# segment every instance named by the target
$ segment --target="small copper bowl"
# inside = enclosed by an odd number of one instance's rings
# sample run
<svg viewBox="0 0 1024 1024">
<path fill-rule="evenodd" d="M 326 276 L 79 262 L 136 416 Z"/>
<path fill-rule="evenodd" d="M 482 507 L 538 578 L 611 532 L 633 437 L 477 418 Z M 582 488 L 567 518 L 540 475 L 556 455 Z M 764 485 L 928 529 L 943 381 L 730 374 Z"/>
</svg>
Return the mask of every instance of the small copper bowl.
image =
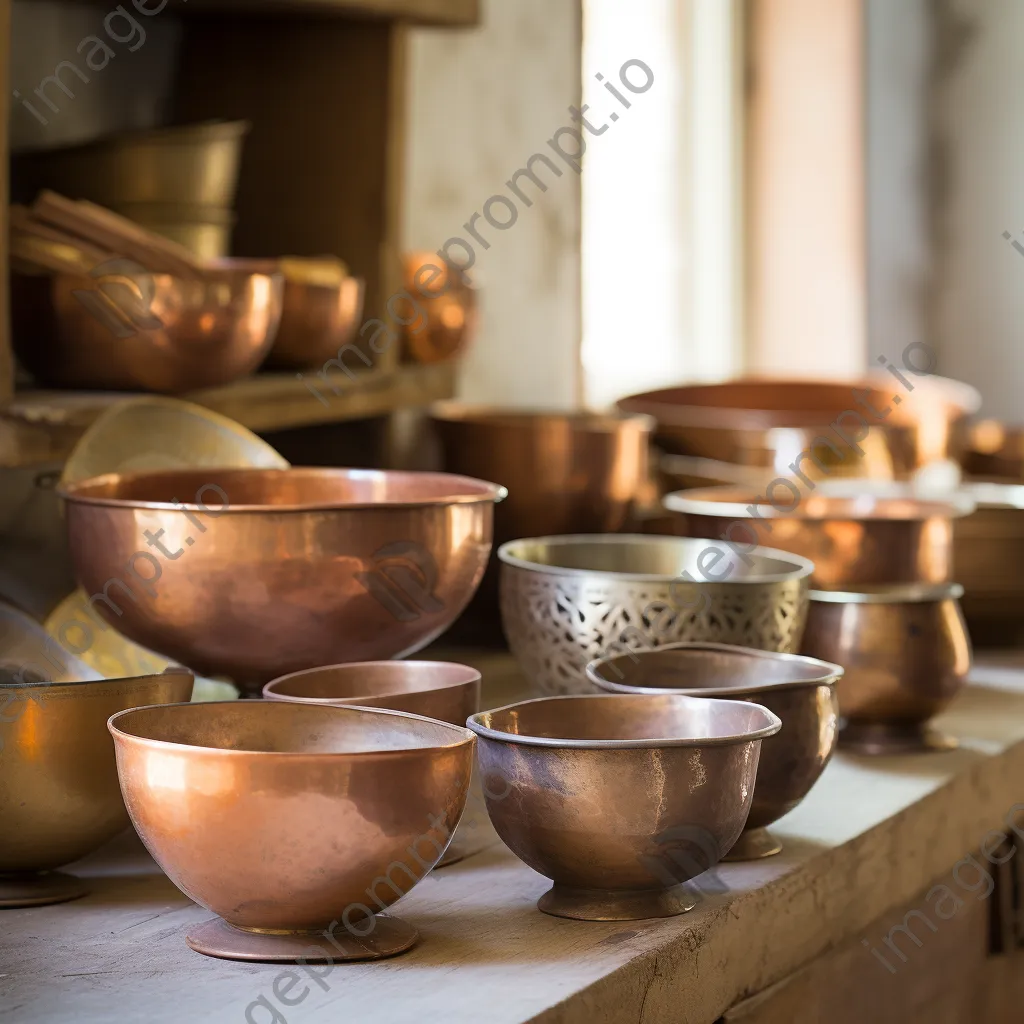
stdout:
<svg viewBox="0 0 1024 1024">
<path fill-rule="evenodd" d="M 717 864 L 739 838 L 750 811 L 761 742 L 781 729 L 780 718 L 762 706 L 743 702 L 669 695 L 637 696 L 598 694 L 536 699 L 473 716 L 467 724 L 479 737 L 478 755 L 489 815 L 500 837 L 522 861 L 555 883 L 537 904 L 547 914 L 584 920 L 631 920 L 670 916 L 692 909 L 696 901 L 682 884 Z"/>
<path fill-rule="evenodd" d="M 465 275 L 430 252 L 412 252 L 403 256 L 403 279 L 406 291 L 412 298 L 410 311 L 400 310 L 400 314 L 409 322 L 402 324 L 404 356 L 415 362 L 429 364 L 449 360 L 463 353 L 473 341 L 478 321 L 478 291 Z"/>
<path fill-rule="evenodd" d="M 128 827 L 129 821 L 118 785 L 113 746 L 104 724 L 111 715 L 133 706 L 189 700 L 193 685 L 193 674 L 180 668 L 133 678 L 90 681 L 41 681 L 43 661 L 35 658 L 31 664 L 18 660 L 0 660 L 0 836 L 0 907 L 43 905 L 77 898 L 88 891 L 78 878 L 53 870 L 83 857 Z M 65 653 L 51 642 L 55 658 Z"/>
<path fill-rule="evenodd" d="M 952 572 L 954 520 L 974 511 L 974 502 L 963 494 L 946 500 L 922 500 L 909 496 L 882 496 L 866 493 L 855 496 L 810 493 L 794 502 L 790 489 L 781 490 L 783 508 L 771 505 L 763 491 L 728 486 L 675 492 L 662 499 L 665 507 L 678 515 L 678 533 L 683 536 L 724 538 L 743 551 L 761 543 L 797 554 L 814 561 L 813 585 L 830 589 L 851 585 L 890 583 L 940 583 L 948 581 Z"/>
<path fill-rule="evenodd" d="M 465 728 L 390 711 L 270 701 L 235 701 L 137 708 L 110 718 L 121 788 L 134 826 L 159 865 L 187 896 L 222 917 L 193 929 L 185 939 L 191 948 L 211 956 L 256 961 L 366 960 L 402 953 L 417 940 L 416 930 L 398 919 L 378 915 L 408 891 L 436 864 L 465 807 L 475 739 Z"/>
<path fill-rule="evenodd" d="M 393 660 L 344 664 L 312 669 L 284 676 L 267 684 L 262 690 L 265 699 L 334 706 L 358 706 L 383 708 L 440 720 L 460 727 L 479 710 L 481 675 L 476 669 L 461 664 L 430 661 Z M 481 833 L 479 817 L 483 798 L 478 779 L 474 778 L 466 814 L 437 867 L 443 867 L 462 860 L 486 847 L 486 836 Z"/>
<path fill-rule="evenodd" d="M 777 715 L 782 723 L 782 733 L 763 741 L 753 803 L 743 834 L 724 860 L 749 860 L 779 853 L 783 846 L 766 828 L 799 804 L 815 784 L 833 754 L 838 732 L 838 700 L 835 685 L 844 673 L 841 667 L 805 657 L 709 643 L 678 643 L 655 649 L 618 655 L 592 662 L 587 668 L 588 679 L 603 690 L 615 693 L 658 695 L 668 693 L 696 697 L 712 697 L 755 702 Z"/>
<path fill-rule="evenodd" d="M 945 709 L 965 684 L 972 660 L 971 644 L 959 603 L 964 589 L 958 584 L 896 585 L 837 592 L 813 590 L 802 648 L 804 654 L 843 665 L 846 672 L 838 688 L 841 717 L 840 747 L 867 754 L 885 754 L 951 749 L 957 742 L 928 728 L 928 721 Z"/>
</svg>

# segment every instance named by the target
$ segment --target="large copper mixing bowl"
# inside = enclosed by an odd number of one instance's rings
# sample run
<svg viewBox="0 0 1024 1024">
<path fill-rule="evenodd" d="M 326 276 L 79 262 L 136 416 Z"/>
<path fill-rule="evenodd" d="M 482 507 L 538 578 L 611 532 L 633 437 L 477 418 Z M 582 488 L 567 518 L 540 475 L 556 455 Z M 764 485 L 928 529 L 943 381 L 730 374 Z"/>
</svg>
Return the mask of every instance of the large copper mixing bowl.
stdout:
<svg viewBox="0 0 1024 1024">
<path fill-rule="evenodd" d="M 955 741 L 928 728 L 928 721 L 945 709 L 964 685 L 972 662 L 972 646 L 958 602 L 964 589 L 957 584 L 862 587 L 844 592 L 813 591 L 802 653 L 842 665 L 846 672 L 838 687 L 842 726 L 839 745 L 861 753 L 882 754 L 949 749 Z"/>
<path fill-rule="evenodd" d="M 813 492 L 795 502 L 789 490 L 777 496 L 778 504 L 771 505 L 763 492 L 733 486 L 679 491 L 664 497 L 664 506 L 676 514 L 676 531 L 684 536 L 721 538 L 731 542 L 740 551 L 765 543 L 814 561 L 813 584 L 825 588 L 881 583 L 938 583 L 948 581 L 952 573 L 954 519 L 974 511 L 974 502 L 965 496 L 939 500 L 877 496 L 867 493 L 849 497 Z"/>
<path fill-rule="evenodd" d="M 655 440 L 668 452 L 742 465 L 770 467 L 787 478 L 792 477 L 794 462 L 812 477 L 820 475 L 864 476 L 902 480 L 932 462 L 956 457 L 963 443 L 964 417 L 977 410 L 981 400 L 976 390 L 959 382 L 902 371 L 913 388 L 912 392 L 887 372 L 847 382 L 756 378 L 664 389 L 628 397 L 617 404 L 625 411 L 650 415 L 657 421 Z"/>
<path fill-rule="evenodd" d="M 549 914 L 586 920 L 627 920 L 669 916 L 691 909 L 696 900 L 681 885 L 718 863 L 738 839 L 750 810 L 761 742 L 782 727 L 777 716 L 757 704 L 669 695 L 631 696 L 600 694 L 538 699 L 475 715 L 467 724 L 479 737 L 478 755 L 488 810 L 499 836 L 522 861 L 555 883 L 537 905 Z"/>
<path fill-rule="evenodd" d="M 134 826 L 159 865 L 185 894 L 223 919 L 204 924 L 186 936 L 189 946 L 208 955 L 245 960 L 356 960 L 398 954 L 416 942 L 416 929 L 393 918 L 376 916 L 407 892 L 436 864 L 461 816 L 467 796 L 475 739 L 468 730 L 428 719 L 377 709 L 338 708 L 277 701 L 237 701 L 138 708 L 110 718 L 121 788 Z"/>
<path fill-rule="evenodd" d="M 783 731 L 763 742 L 752 806 L 742 836 L 724 859 L 745 860 L 777 854 L 783 846 L 766 828 L 798 805 L 818 780 L 834 750 L 838 732 L 838 701 L 835 685 L 844 673 L 841 667 L 804 656 L 766 652 L 721 644 L 679 643 L 652 650 L 619 655 L 591 663 L 587 669 L 588 678 L 605 692 L 648 695 L 673 694 L 741 700 L 761 704 L 780 718 Z"/>
<path fill-rule="evenodd" d="M 340 469 L 205 469 L 103 476 L 60 488 L 66 502 L 70 549 L 78 583 L 94 598 L 95 609 L 133 641 L 188 665 L 204 675 L 225 675 L 251 690 L 280 675 L 325 664 L 401 657 L 421 648 L 443 632 L 463 609 L 481 579 L 491 547 L 492 508 L 504 489 L 490 483 L 443 474 Z"/>
<path fill-rule="evenodd" d="M 245 261 L 228 261 L 192 280 L 120 267 L 95 278 L 80 278 L 70 274 L 42 277 L 19 275 L 12 291 L 12 327 L 17 355 L 39 382 L 50 386 L 177 393 L 226 384 L 253 372 L 264 359 L 274 339 L 281 314 L 283 279 Z"/>
<path fill-rule="evenodd" d="M 738 555 L 727 542 L 625 534 L 530 538 L 514 541 L 501 546 L 501 617 L 510 648 L 533 686 L 547 694 L 594 692 L 584 670 L 590 661 L 629 649 L 655 647 L 680 641 L 711 641 L 781 652 L 797 652 L 806 619 L 811 561 L 766 547 Z"/>
<path fill-rule="evenodd" d="M 192 693 L 193 674 L 181 669 L 134 678 L 93 681 L 40 681 L 40 673 L 30 667 L 21 683 L 16 661 L 0 665 L 0 907 L 37 905 L 77 898 L 87 891 L 77 878 L 53 870 L 83 857 L 129 826 L 129 822 L 119 790 L 113 748 L 105 723 L 111 715 L 137 705 L 187 701 Z"/>
<path fill-rule="evenodd" d="M 382 708 L 414 714 L 461 726 L 480 709 L 480 672 L 470 666 L 449 662 L 402 660 L 342 664 L 306 670 L 273 680 L 262 689 L 265 699 L 334 706 L 358 706 Z M 480 830 L 483 794 L 475 777 L 466 813 L 458 830 L 437 866 L 442 867 L 458 862 L 486 847 L 486 834 Z"/>
</svg>

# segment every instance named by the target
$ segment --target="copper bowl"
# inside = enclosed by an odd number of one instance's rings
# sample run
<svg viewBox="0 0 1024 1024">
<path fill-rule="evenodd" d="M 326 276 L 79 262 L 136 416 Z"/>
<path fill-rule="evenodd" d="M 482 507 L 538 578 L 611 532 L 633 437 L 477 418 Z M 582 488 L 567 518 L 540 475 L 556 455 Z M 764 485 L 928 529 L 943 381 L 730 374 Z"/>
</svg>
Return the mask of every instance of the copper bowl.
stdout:
<svg viewBox="0 0 1024 1024">
<path fill-rule="evenodd" d="M 225 261 L 194 280 L 122 269 L 96 277 L 16 275 L 12 293 L 12 328 L 17 356 L 38 382 L 46 386 L 177 393 L 227 384 L 256 370 L 272 345 L 281 315 L 283 279 L 245 261 Z"/>
<path fill-rule="evenodd" d="M 833 474 L 903 480 L 928 463 L 957 457 L 963 444 L 964 417 L 980 407 L 978 391 L 964 384 L 929 375 L 904 374 L 914 388 L 912 392 L 891 375 L 884 373 L 848 382 L 755 378 L 671 388 L 630 396 L 617 403 L 623 411 L 651 415 L 658 422 L 654 440 L 668 452 L 748 466 L 770 467 L 784 477 L 792 477 L 794 459 L 812 476 Z M 865 402 L 878 412 L 878 416 L 865 407 Z"/>
<path fill-rule="evenodd" d="M 474 337 L 478 321 L 477 290 L 462 273 L 430 252 L 412 252 L 403 257 L 403 279 L 406 292 L 413 297 L 409 310 L 400 309 L 397 315 L 406 318 L 401 327 L 404 353 L 411 361 L 428 364 L 449 360 L 465 352 Z"/>
<path fill-rule="evenodd" d="M 506 637 L 529 682 L 548 694 L 594 692 L 584 670 L 590 661 L 628 649 L 659 646 L 680 641 L 711 641 L 781 652 L 797 652 L 805 625 L 812 562 L 795 555 L 760 547 L 741 558 L 725 542 L 657 536 L 621 534 L 548 537 L 517 540 L 501 546 L 501 615 Z"/>
<path fill-rule="evenodd" d="M 465 729 L 397 712 L 270 701 L 238 701 L 137 708 L 110 718 L 122 791 L 133 824 L 157 863 L 188 897 L 221 917 L 192 930 L 185 939 L 192 948 L 212 956 L 245 960 L 371 960 L 402 952 L 416 942 L 416 929 L 396 919 L 376 916 L 411 889 L 439 860 L 466 803 L 475 737 Z"/>
<path fill-rule="evenodd" d="M 801 653 L 844 666 L 845 674 L 838 688 L 841 722 L 840 746 L 862 753 L 881 754 L 950 749 L 956 741 L 929 728 L 927 722 L 946 708 L 964 685 L 971 665 L 972 647 L 958 601 L 964 590 L 959 584 L 893 585 L 839 592 L 814 590 Z"/>
<path fill-rule="evenodd" d="M 72 560 L 79 584 L 94 598 L 95 609 L 129 639 L 211 676 L 226 675 L 251 692 L 280 675 L 320 665 L 407 656 L 440 635 L 461 612 L 481 579 L 491 547 L 492 508 L 504 491 L 494 484 L 445 474 L 309 468 L 305 469 L 213 469 L 106 475 L 63 487 Z"/>
<path fill-rule="evenodd" d="M 267 367 L 291 369 L 322 368 L 326 362 L 339 358 L 339 350 L 351 341 L 359 325 L 363 309 L 365 281 L 350 274 L 339 266 L 334 274 L 317 273 L 317 268 L 325 261 L 305 261 L 292 258 L 281 262 L 284 278 L 283 309 L 279 328 L 267 361 Z M 306 265 L 313 265 L 311 270 L 304 272 Z"/>
<path fill-rule="evenodd" d="M 480 672 L 469 666 L 447 662 L 403 660 L 344 664 L 312 669 L 284 676 L 267 684 L 262 691 L 265 699 L 332 706 L 358 706 L 382 708 L 414 714 L 461 726 L 480 706 Z M 488 841 L 480 831 L 479 812 L 482 801 L 478 780 L 474 779 L 466 815 L 437 867 L 443 867 L 460 861 L 486 847 Z"/>
<path fill-rule="evenodd" d="M 680 491 L 665 496 L 664 507 L 676 515 L 677 532 L 684 536 L 726 539 L 740 552 L 765 543 L 814 561 L 813 585 L 825 588 L 882 583 L 939 583 L 949 581 L 952 572 L 954 519 L 972 513 L 975 503 L 966 496 L 953 496 L 945 500 L 922 500 L 911 496 L 887 497 L 865 493 L 850 497 L 812 493 L 796 501 L 787 489 L 773 506 L 766 498 L 765 492 L 731 486 Z"/>
<path fill-rule="evenodd" d="M 128 827 L 129 821 L 118 785 L 113 748 L 104 724 L 111 715 L 133 706 L 188 700 L 192 692 L 193 674 L 182 669 L 132 678 L 78 682 L 65 678 L 55 682 L 34 664 L 26 668 L 20 661 L 4 661 L 0 663 L 0 839 L 0 907 L 41 905 L 69 900 L 85 894 L 87 889 L 77 878 L 53 870 L 85 856 Z"/>
<path fill-rule="evenodd" d="M 478 756 L 489 815 L 500 837 L 521 860 L 555 883 L 537 904 L 544 913 L 585 920 L 628 920 L 669 916 L 691 909 L 695 901 L 682 884 L 717 864 L 738 839 L 751 807 L 761 741 L 780 731 L 779 717 L 757 704 L 670 695 L 634 696 L 600 694 L 534 700 L 475 715 L 467 724 L 479 737 Z"/>
<path fill-rule="evenodd" d="M 764 706 L 782 721 L 782 733 L 763 742 L 751 810 L 742 834 L 724 860 L 748 860 L 780 853 L 782 845 L 766 828 L 798 805 L 818 780 L 834 750 L 838 732 L 838 701 L 835 684 L 844 675 L 841 667 L 810 658 L 718 644 L 680 642 L 654 650 L 632 652 L 593 662 L 586 668 L 589 680 L 606 692 L 644 695 L 676 694 L 694 697 L 711 697 L 747 701 Z"/>
</svg>

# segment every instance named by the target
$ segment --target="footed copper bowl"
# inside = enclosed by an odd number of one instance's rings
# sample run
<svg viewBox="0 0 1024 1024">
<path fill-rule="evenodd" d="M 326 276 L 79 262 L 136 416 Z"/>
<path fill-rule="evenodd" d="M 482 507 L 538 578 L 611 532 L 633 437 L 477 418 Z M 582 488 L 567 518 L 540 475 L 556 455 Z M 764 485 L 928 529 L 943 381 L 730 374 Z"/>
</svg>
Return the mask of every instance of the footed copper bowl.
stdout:
<svg viewBox="0 0 1024 1024">
<path fill-rule="evenodd" d="M 118 786 L 113 747 L 105 726 L 110 715 L 135 706 L 189 700 L 193 684 L 193 674 L 180 668 L 134 678 L 76 682 L 69 679 L 46 682 L 38 660 L 29 665 L 19 660 L 0 663 L 0 907 L 39 905 L 73 899 L 88 891 L 76 878 L 53 870 L 87 855 L 130 824 Z"/>
<path fill-rule="evenodd" d="M 211 956 L 247 960 L 359 960 L 397 954 L 411 947 L 418 935 L 412 926 L 379 914 L 411 889 L 438 861 L 465 809 L 475 738 L 467 729 L 391 711 L 268 701 L 236 701 L 137 708 L 110 718 L 122 791 L 134 826 L 159 865 L 187 896 L 222 917 L 191 931 L 186 940 L 193 949 Z"/>
<path fill-rule="evenodd" d="M 72 559 L 78 583 L 93 597 L 96 609 L 129 639 L 211 676 L 226 675 L 251 693 L 276 676 L 320 665 L 407 656 L 445 631 L 466 605 L 481 579 L 491 548 L 492 507 L 504 490 L 491 483 L 443 474 L 345 469 L 203 469 L 103 476 L 63 486 Z"/>
<path fill-rule="evenodd" d="M 710 643 L 678 643 L 656 649 L 623 654 L 592 662 L 587 669 L 588 678 L 603 690 L 614 693 L 658 695 L 667 693 L 698 697 L 703 696 L 757 702 L 779 717 L 783 731 L 762 743 L 752 807 L 743 833 L 725 860 L 745 860 L 777 854 L 783 846 L 766 828 L 798 805 L 818 780 L 835 748 L 838 731 L 838 701 L 835 684 L 843 677 L 843 668 L 811 658 Z"/>
<path fill-rule="evenodd" d="M 839 746 L 870 755 L 950 749 L 956 741 L 929 728 L 928 721 L 945 709 L 965 684 L 972 660 L 972 646 L 958 601 L 964 589 L 957 584 L 864 587 L 844 592 L 813 591 L 802 650 L 804 654 L 842 664 L 846 672 L 838 688 L 842 724 Z"/>
<path fill-rule="evenodd" d="M 696 901 L 683 884 L 717 864 L 739 838 L 751 808 L 761 742 L 780 730 L 780 718 L 762 706 L 742 702 L 668 695 L 648 696 L 598 694 L 537 699 L 474 715 L 467 724 L 479 737 L 478 755 L 489 815 L 500 837 L 520 859 L 555 883 L 537 904 L 544 913 L 584 920 L 629 920 L 669 916 L 691 909 Z"/>
<path fill-rule="evenodd" d="M 265 699 L 331 706 L 358 706 L 383 708 L 415 714 L 461 726 L 480 709 L 480 672 L 467 665 L 434 661 L 393 660 L 387 661 L 352 663 L 313 669 L 291 674 L 272 681 L 262 689 Z M 466 813 L 454 837 L 437 866 L 442 867 L 462 860 L 486 847 L 487 839 L 481 820 L 483 796 L 478 779 L 474 777 Z"/>
</svg>

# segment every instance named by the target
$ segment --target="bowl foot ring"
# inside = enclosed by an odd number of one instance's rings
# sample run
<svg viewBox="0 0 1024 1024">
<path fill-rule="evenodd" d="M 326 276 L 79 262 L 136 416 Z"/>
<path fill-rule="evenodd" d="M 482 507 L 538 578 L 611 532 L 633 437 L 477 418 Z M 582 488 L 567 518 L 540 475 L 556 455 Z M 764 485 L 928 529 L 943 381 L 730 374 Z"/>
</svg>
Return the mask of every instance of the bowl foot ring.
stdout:
<svg viewBox="0 0 1024 1024">
<path fill-rule="evenodd" d="M 725 862 L 747 861 L 765 858 L 780 853 L 783 848 L 781 842 L 766 828 L 762 827 L 743 831 L 734 845 L 722 859 Z"/>
<path fill-rule="evenodd" d="M 839 734 L 839 748 L 850 753 L 874 756 L 897 755 L 917 753 L 950 751 L 957 748 L 958 742 L 955 738 L 932 729 L 926 723 L 868 722 L 851 721 L 845 724 Z"/>
<path fill-rule="evenodd" d="M 376 915 L 372 932 L 366 935 L 358 935 L 337 924 L 328 936 L 327 931 L 275 932 L 250 930 L 235 927 L 218 918 L 192 928 L 186 936 L 186 944 L 195 951 L 215 958 L 260 962 L 338 963 L 376 960 L 394 956 L 409 950 L 418 941 L 418 932 L 413 926 L 396 917 Z M 364 930 L 365 920 L 356 924 L 356 928 Z"/>
<path fill-rule="evenodd" d="M 699 897 L 681 884 L 663 890 L 603 890 L 575 888 L 556 884 L 538 900 L 537 906 L 543 912 L 553 916 L 590 921 L 617 921 L 640 920 L 675 916 L 690 910 L 697 904 Z"/>
<path fill-rule="evenodd" d="M 37 874 L 11 875 L 0 875 L 0 908 L 9 908 L 41 906 L 65 902 L 79 898 L 88 894 L 89 888 L 77 877 L 59 872 L 45 872 Z"/>
</svg>

